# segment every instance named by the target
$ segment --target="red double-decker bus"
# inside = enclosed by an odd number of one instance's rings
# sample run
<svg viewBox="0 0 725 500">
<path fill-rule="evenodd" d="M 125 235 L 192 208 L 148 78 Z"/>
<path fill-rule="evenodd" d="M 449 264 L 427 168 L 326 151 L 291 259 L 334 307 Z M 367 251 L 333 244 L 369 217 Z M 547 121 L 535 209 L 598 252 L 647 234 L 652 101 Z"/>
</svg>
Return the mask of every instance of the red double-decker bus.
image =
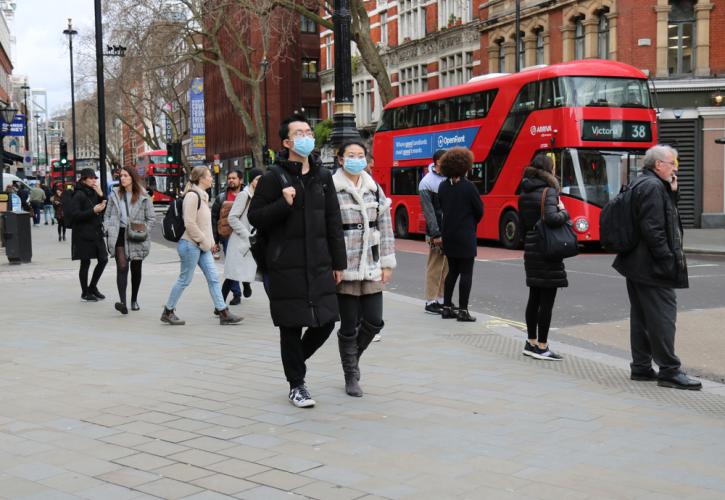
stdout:
<svg viewBox="0 0 725 500">
<path fill-rule="evenodd" d="M 180 165 L 167 163 L 167 150 L 155 150 L 143 153 L 138 156 L 136 165 L 139 176 L 143 179 L 145 187 L 151 195 L 153 203 L 170 203 L 176 198 L 181 188 L 181 183 L 183 172 Z"/>
<path fill-rule="evenodd" d="M 425 232 L 425 223 L 418 196 L 418 185 L 436 150 L 459 146 L 470 147 L 476 161 L 469 178 L 477 187 L 484 203 L 484 217 L 478 227 L 478 238 L 500 241 L 507 248 L 521 247 L 523 229 L 517 211 L 518 190 L 524 167 L 541 151 L 554 159 L 556 175 L 562 186 L 562 200 L 570 214 L 580 242 L 599 242 L 599 216 L 601 209 L 640 168 L 645 150 L 656 143 L 657 125 L 646 76 L 636 68 L 614 61 L 588 60 L 528 68 L 516 74 L 490 74 L 474 78 L 466 84 L 396 98 L 386 106 L 373 142 L 374 176 L 391 197 L 396 233 L 399 237 Z"/>
<path fill-rule="evenodd" d="M 74 185 L 76 181 L 75 168 L 75 160 L 69 160 L 65 166 L 61 165 L 59 158 L 51 160 L 50 183 L 51 186 L 55 186 L 61 182 L 63 186 Z"/>
</svg>

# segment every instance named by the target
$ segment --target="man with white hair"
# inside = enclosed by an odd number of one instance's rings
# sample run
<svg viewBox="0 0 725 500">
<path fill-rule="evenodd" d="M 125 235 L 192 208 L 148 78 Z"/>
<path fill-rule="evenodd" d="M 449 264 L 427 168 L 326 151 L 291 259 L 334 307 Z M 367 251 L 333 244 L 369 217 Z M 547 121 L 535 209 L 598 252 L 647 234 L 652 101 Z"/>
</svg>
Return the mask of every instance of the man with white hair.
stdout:
<svg viewBox="0 0 725 500">
<path fill-rule="evenodd" d="M 677 310 L 675 288 L 688 288 L 687 266 L 683 248 L 683 232 L 676 204 L 677 178 L 676 174 L 677 151 L 668 145 L 656 145 L 646 151 L 643 172 L 632 184 L 632 209 L 639 240 L 634 250 L 617 256 L 612 266 L 625 277 L 631 307 L 630 314 L 630 336 L 632 356 L 631 379 L 641 381 L 657 381 L 659 386 L 691 390 L 701 390 L 702 384 L 684 374 L 674 348 Z M 652 360 L 659 366 L 659 374 L 652 369 Z"/>
</svg>

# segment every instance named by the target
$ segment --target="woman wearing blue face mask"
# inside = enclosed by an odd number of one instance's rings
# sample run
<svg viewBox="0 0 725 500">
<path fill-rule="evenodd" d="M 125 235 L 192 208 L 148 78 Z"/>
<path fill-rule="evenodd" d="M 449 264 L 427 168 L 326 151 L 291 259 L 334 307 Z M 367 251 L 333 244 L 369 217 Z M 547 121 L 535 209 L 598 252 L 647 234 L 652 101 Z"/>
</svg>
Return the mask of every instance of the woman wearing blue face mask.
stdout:
<svg viewBox="0 0 725 500">
<path fill-rule="evenodd" d="M 383 312 L 382 293 L 384 286 L 391 278 L 392 270 L 396 265 L 394 241 L 390 211 L 391 204 L 375 181 L 366 171 L 366 147 L 360 142 L 350 142 L 343 145 L 338 152 L 338 159 L 341 166 L 333 176 L 334 183 L 341 212 L 347 256 L 347 267 L 337 288 L 338 299 L 341 321 L 338 337 L 339 350 L 345 379 L 345 389 L 348 395 L 361 397 L 363 392 L 358 383 L 360 377 L 359 358 L 383 326 Z"/>
</svg>

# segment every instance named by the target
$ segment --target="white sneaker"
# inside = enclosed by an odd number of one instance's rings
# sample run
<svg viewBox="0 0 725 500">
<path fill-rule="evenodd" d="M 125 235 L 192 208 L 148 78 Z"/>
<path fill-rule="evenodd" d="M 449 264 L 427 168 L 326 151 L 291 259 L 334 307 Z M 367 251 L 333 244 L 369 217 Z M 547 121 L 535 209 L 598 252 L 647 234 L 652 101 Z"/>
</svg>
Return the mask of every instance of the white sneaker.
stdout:
<svg viewBox="0 0 725 500">
<path fill-rule="evenodd" d="M 373 338 L 372 342 L 377 342 L 381 341 L 382 338 L 380 334 L 376 334 Z"/>
<path fill-rule="evenodd" d="M 291 404 L 299 408 L 304 408 L 313 407 L 316 403 L 311 397 L 305 385 L 301 385 L 303 386 L 296 387 L 291 390 L 288 397 Z"/>
</svg>

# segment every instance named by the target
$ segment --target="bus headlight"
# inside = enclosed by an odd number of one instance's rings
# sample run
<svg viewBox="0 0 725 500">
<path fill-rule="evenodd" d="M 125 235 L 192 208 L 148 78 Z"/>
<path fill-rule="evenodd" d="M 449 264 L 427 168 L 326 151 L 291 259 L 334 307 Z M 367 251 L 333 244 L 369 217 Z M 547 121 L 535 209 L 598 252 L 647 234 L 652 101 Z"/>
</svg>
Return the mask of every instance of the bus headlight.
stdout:
<svg viewBox="0 0 725 500">
<path fill-rule="evenodd" d="M 574 223 L 574 228 L 577 232 L 582 233 L 586 233 L 589 229 L 589 224 L 588 220 L 584 217 L 579 217 L 581 218 L 576 219 Z"/>
</svg>

